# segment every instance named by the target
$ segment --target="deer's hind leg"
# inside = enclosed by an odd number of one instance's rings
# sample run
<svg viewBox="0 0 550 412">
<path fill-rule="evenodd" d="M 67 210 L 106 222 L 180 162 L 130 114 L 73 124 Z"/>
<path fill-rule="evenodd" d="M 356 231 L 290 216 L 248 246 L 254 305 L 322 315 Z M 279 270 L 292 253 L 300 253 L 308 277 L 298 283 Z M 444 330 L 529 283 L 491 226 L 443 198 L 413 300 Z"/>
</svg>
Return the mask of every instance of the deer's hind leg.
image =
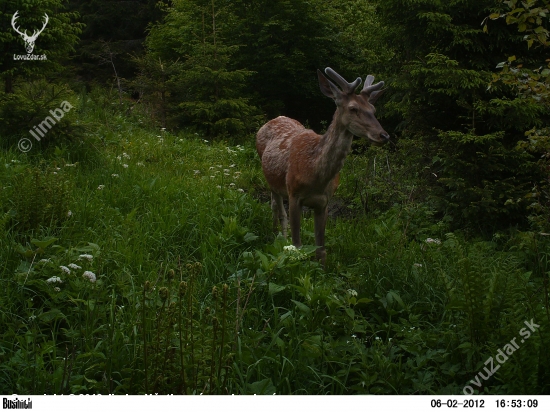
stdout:
<svg viewBox="0 0 550 412">
<path fill-rule="evenodd" d="M 326 260 L 325 239 L 325 234 L 326 224 L 328 216 L 328 208 L 326 207 L 315 209 L 314 219 L 315 239 L 316 245 L 318 248 L 316 251 L 316 259 L 321 262 L 321 263 L 324 268 Z"/>
<path fill-rule="evenodd" d="M 284 206 L 282 196 L 272 191 L 271 196 L 271 206 L 273 214 L 273 228 L 274 232 L 277 232 L 279 223 L 280 223 L 282 230 L 282 234 L 285 239 L 287 235 L 288 219 Z"/>
</svg>

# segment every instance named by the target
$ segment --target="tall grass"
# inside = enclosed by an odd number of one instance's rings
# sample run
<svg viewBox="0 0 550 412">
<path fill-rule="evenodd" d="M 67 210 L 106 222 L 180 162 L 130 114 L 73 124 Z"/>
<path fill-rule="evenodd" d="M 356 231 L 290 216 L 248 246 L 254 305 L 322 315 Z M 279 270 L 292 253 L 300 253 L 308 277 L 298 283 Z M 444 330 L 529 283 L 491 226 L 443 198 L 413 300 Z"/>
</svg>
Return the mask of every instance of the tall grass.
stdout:
<svg viewBox="0 0 550 412">
<path fill-rule="evenodd" d="M 266 189 L 251 137 L 247 143 L 212 142 L 193 134 L 174 134 L 153 128 L 138 114 L 129 116 L 118 113 L 105 95 L 80 96 L 81 107 L 75 113 L 89 126 L 86 140 L 39 153 L 0 152 L 0 393 L 48 393 L 309 394 L 459 394 L 485 363 L 531 319 L 541 326 L 491 378 L 474 388 L 481 393 L 549 393 L 548 237 L 537 233 L 500 233 L 491 241 L 471 240 L 458 233 L 445 234 L 445 225 L 434 221 L 427 205 L 417 204 L 411 196 L 357 193 L 379 151 L 351 157 L 345 166 L 340 202 L 356 207 L 344 217 L 331 219 L 327 228 L 328 265 L 325 271 L 310 259 L 315 248 L 307 245 L 298 251 L 288 248 L 289 240 L 271 234 L 271 211 L 265 199 Z M 304 243 L 314 243 L 312 217 L 304 218 Z M 379 213 L 363 213 L 366 194 L 378 200 Z M 404 167 L 389 167 L 397 159 L 383 155 L 389 173 L 406 175 Z M 403 179 L 402 193 L 409 193 L 411 188 Z M 95 274 L 96 282 L 82 275 L 87 271 Z M 373 186 L 383 187 L 384 178 Z"/>
</svg>

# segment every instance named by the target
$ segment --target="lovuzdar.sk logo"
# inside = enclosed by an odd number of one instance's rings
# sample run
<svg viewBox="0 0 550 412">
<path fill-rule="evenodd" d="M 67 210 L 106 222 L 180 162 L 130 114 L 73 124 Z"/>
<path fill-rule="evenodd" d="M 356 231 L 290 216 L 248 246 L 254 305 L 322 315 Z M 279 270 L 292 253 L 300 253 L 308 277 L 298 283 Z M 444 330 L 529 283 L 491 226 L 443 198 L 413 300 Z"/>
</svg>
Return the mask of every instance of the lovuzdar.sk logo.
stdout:
<svg viewBox="0 0 550 412">
<path fill-rule="evenodd" d="M 5 398 L 3 398 L 3 409 L 32 409 L 32 402 L 30 398 L 29 399 L 24 401 L 17 398 L 14 399 L 16 400 L 12 400 Z"/>
<path fill-rule="evenodd" d="M 19 27 L 16 26 L 16 21 L 18 17 L 18 11 L 16 11 L 11 20 L 12 27 L 16 33 L 17 33 L 21 36 L 25 43 L 25 47 L 28 55 L 14 55 L 14 60 L 47 60 L 46 55 L 36 55 L 32 54 L 35 46 L 35 42 L 40 34 L 42 33 L 49 21 L 49 16 L 44 12 L 44 20 L 42 28 L 34 31 L 32 35 L 28 35 L 26 30 L 21 31 Z"/>
</svg>

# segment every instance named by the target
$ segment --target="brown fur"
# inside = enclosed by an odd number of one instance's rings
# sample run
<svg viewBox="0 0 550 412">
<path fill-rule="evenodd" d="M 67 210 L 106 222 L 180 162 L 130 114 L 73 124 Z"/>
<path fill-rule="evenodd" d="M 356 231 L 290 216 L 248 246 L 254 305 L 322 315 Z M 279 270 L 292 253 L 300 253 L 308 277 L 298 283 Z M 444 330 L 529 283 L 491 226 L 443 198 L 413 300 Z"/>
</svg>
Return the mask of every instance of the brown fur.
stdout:
<svg viewBox="0 0 550 412">
<path fill-rule="evenodd" d="M 308 206 L 314 210 L 317 257 L 324 265 L 325 261 L 324 238 L 328 202 L 339 185 L 339 173 L 351 148 L 353 135 L 367 138 L 375 144 L 384 144 L 389 138 L 374 116 L 374 108 L 368 99 L 371 94 L 373 103 L 383 82 L 371 87 L 373 77 L 369 77 L 362 94 L 356 95 L 354 89 L 360 79 L 346 88 L 345 80 L 341 79 L 339 83 L 345 90 L 341 91 L 319 73 L 319 79 L 322 92 L 335 100 L 337 107 L 333 120 L 326 133 L 322 137 L 298 122 L 283 115 L 264 124 L 257 133 L 256 144 L 257 151 L 261 159 L 263 172 L 272 192 L 273 227 L 275 231 L 280 221 L 285 238 L 288 220 L 283 204 L 283 199 L 288 199 L 291 231 L 293 244 L 297 247 L 301 246 L 300 233 L 300 216 L 302 206 Z"/>
</svg>

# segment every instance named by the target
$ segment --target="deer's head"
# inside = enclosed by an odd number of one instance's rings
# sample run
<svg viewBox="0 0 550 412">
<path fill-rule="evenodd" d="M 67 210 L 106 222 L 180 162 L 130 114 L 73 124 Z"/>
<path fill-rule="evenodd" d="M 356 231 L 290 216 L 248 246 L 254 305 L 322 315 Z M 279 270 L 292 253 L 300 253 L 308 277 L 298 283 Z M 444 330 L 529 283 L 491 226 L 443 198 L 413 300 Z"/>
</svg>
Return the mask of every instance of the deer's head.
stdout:
<svg viewBox="0 0 550 412">
<path fill-rule="evenodd" d="M 329 76 L 340 86 L 341 90 L 318 70 L 318 76 L 321 92 L 334 100 L 337 106 L 337 110 L 336 115 L 340 124 L 355 136 L 368 139 L 373 145 L 382 145 L 388 142 L 390 138 L 389 134 L 384 130 L 378 121 L 375 116 L 376 109 L 373 106 L 376 101 L 386 90 L 381 88 L 385 85 L 383 81 L 373 85 L 374 77 L 371 75 L 367 76 L 363 89 L 358 95 L 354 91 L 361 82 L 361 78 L 357 78 L 353 83 L 349 83 L 341 76 L 329 67 L 327 67 L 324 72 Z"/>
<path fill-rule="evenodd" d="M 28 54 L 32 53 L 34 48 L 36 39 L 42 32 L 46 26 L 49 20 L 48 16 L 45 12 L 45 18 L 43 26 L 40 30 L 35 30 L 31 36 L 28 35 L 26 30 L 22 33 L 16 25 L 16 20 L 19 16 L 18 15 L 18 11 L 16 11 L 12 18 L 12 21 L 11 21 L 13 29 L 19 34 L 21 35 L 25 43 L 25 47 Z"/>
</svg>

